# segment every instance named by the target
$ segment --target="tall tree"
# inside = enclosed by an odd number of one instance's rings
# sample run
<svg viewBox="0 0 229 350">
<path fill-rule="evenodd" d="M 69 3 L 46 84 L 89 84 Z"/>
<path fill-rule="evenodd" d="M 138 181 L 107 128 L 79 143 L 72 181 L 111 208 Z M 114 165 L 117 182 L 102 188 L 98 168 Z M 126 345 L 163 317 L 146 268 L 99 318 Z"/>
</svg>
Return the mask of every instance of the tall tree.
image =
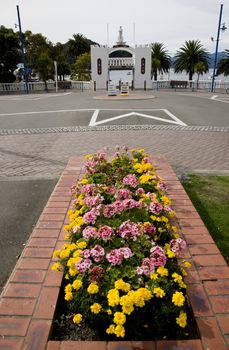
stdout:
<svg viewBox="0 0 229 350">
<path fill-rule="evenodd" d="M 11 82 L 15 81 L 16 77 L 13 73 L 17 66 L 17 64 L 21 62 L 21 54 L 19 44 L 19 38 L 17 33 L 14 33 L 13 29 L 7 28 L 3 26 L 0 26 L 0 82 L 10 83 Z"/>
<path fill-rule="evenodd" d="M 224 53 L 225 55 L 225 57 L 224 57 L 218 62 L 217 67 L 217 75 L 224 74 L 224 76 L 228 76 L 229 74 L 229 51 L 227 48 Z"/>
<path fill-rule="evenodd" d="M 79 56 L 78 56 L 72 70 L 73 72 L 73 78 L 77 80 L 87 80 L 87 81 L 91 79 L 91 57 L 89 53 L 85 53 Z"/>
<path fill-rule="evenodd" d="M 199 78 L 201 74 L 202 76 L 204 72 L 205 74 L 208 70 L 208 68 L 203 62 L 199 61 L 201 62 L 197 62 L 194 67 L 194 70 L 197 75 L 197 90 L 199 87 Z"/>
<path fill-rule="evenodd" d="M 71 71 L 70 66 L 67 62 L 66 58 L 67 50 L 67 45 L 59 42 L 52 46 L 50 53 L 50 58 L 57 62 L 57 68 L 58 76 L 59 80 L 64 80 L 65 75 L 70 75 Z"/>
<path fill-rule="evenodd" d="M 78 33 L 79 34 L 73 34 L 73 39 L 69 39 L 67 43 L 67 49 L 68 47 L 67 54 L 68 52 L 67 57 L 68 63 L 73 64 L 76 60 L 78 56 L 82 54 L 88 52 L 89 54 L 90 50 L 90 45 L 98 45 L 97 43 L 87 38 L 83 35 Z"/>
<path fill-rule="evenodd" d="M 171 60 L 170 56 L 162 43 L 154 42 L 156 43 L 152 43 L 151 47 L 152 63 L 152 74 L 154 78 L 154 80 L 157 80 L 157 75 L 159 71 L 159 73 L 168 72 L 169 69 L 171 65 Z"/>
<path fill-rule="evenodd" d="M 209 65 L 208 63 L 209 55 L 202 45 L 199 40 L 188 40 L 190 41 L 186 41 L 184 46 L 180 48 L 177 52 L 175 56 L 175 63 L 174 61 L 175 68 L 175 72 L 179 72 L 186 71 L 186 72 L 189 76 L 189 80 L 192 80 L 193 75 L 195 72 L 195 65 L 199 62 L 203 62 L 206 68 L 206 71 L 208 71 Z"/>
<path fill-rule="evenodd" d="M 40 53 L 42 54 L 38 57 L 36 66 L 36 70 L 39 75 L 40 79 L 44 81 L 45 85 L 45 89 L 46 91 L 48 90 L 47 81 L 49 79 L 53 79 L 54 73 L 54 64 L 53 60 L 49 57 L 47 53 Z"/>
</svg>

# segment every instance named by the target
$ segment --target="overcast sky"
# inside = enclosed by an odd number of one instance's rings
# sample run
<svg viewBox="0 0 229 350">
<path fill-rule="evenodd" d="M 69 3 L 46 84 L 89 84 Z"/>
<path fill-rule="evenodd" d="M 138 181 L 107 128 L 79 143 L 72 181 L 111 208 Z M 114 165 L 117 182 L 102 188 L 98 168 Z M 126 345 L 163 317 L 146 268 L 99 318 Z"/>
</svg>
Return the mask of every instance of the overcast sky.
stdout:
<svg viewBox="0 0 229 350">
<path fill-rule="evenodd" d="M 211 52 L 215 52 L 215 43 L 211 41 L 211 37 L 217 37 L 217 31 L 221 1 L 215 0 L 64 0 L 0 0 L 0 24 L 10 28 L 14 28 L 14 24 L 18 23 L 17 16 L 16 5 L 19 5 L 22 25 L 22 31 L 30 30 L 34 33 L 41 33 L 54 43 L 59 42 L 65 43 L 75 33 L 80 33 L 102 45 L 107 44 L 107 39 L 109 36 L 109 46 L 114 45 L 117 40 L 119 26 L 123 26 L 123 33 L 125 41 L 131 46 L 134 44 L 134 22 L 135 24 L 135 44 L 149 44 L 156 41 L 162 42 L 170 53 L 173 54 L 183 45 L 186 40 L 199 39 L 204 46 Z M 228 30 L 220 35 L 219 52 L 229 48 L 229 29 Z M 224 3 L 222 22 L 229 28 L 229 0 Z M 107 24 L 109 24 L 109 35 L 107 35 Z"/>
</svg>

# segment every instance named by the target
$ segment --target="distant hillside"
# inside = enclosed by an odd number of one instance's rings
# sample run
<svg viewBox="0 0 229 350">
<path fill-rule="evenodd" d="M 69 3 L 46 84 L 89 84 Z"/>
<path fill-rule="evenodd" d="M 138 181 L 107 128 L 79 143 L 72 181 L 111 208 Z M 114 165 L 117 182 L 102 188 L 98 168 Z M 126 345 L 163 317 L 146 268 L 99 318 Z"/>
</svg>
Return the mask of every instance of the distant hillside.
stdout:
<svg viewBox="0 0 229 350">
<path fill-rule="evenodd" d="M 209 56 L 209 68 L 214 68 L 214 65 L 215 53 L 210 53 Z M 218 52 L 217 58 L 217 62 L 221 59 L 223 58 L 224 54 L 224 52 Z M 172 67 L 174 67 L 174 65 L 175 57 L 173 57 L 171 58 L 172 62 Z"/>
</svg>

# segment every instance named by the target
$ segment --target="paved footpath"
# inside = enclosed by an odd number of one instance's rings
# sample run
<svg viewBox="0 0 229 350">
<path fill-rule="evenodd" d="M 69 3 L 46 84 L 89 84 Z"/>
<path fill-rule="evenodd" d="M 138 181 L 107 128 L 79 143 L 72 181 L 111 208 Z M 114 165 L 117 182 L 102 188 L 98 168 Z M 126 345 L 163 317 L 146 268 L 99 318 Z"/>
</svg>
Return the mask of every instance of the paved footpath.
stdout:
<svg viewBox="0 0 229 350">
<path fill-rule="evenodd" d="M 112 152 L 115 145 L 126 145 L 132 148 L 143 147 L 152 154 L 156 154 L 161 153 L 167 156 L 177 174 L 193 171 L 206 173 L 229 174 L 229 140 L 228 133 L 222 128 L 217 131 L 206 131 L 211 128 L 196 129 L 193 127 L 189 131 L 189 127 L 173 128 L 173 127 L 165 129 L 158 127 L 144 130 L 143 126 L 139 126 L 139 130 L 131 130 L 131 126 L 127 127 L 105 127 L 103 131 L 61 132 L 30 134 L 9 135 L 0 137 L 0 177 L 11 176 L 54 177 L 59 176 L 65 167 L 70 156 L 88 154 L 104 147 L 109 147 L 109 152 Z"/>
</svg>

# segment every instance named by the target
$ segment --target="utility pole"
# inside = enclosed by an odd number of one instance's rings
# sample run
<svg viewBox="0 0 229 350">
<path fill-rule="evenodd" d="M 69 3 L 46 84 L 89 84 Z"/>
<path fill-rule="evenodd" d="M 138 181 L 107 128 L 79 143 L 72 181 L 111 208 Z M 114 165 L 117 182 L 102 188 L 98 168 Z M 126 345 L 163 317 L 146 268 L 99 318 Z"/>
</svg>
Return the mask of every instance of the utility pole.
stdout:
<svg viewBox="0 0 229 350">
<path fill-rule="evenodd" d="M 215 55 L 214 62 L 213 75 L 212 79 L 211 92 L 214 92 L 215 88 L 215 74 L 217 61 L 218 49 L 219 40 L 221 27 L 221 21 L 223 8 L 223 4 L 221 4 L 220 11 L 218 27 L 218 29 L 216 43 Z"/>
<path fill-rule="evenodd" d="M 26 88 L 25 93 L 27 94 L 29 93 L 28 84 L 28 68 L 26 64 L 25 53 L 24 40 L 24 36 L 21 29 L 21 23 L 20 16 L 19 7 L 17 4 L 17 10 L 18 20 L 19 30 L 20 42 L 22 55 L 23 71 L 23 77 L 25 80 L 25 84 Z"/>
</svg>

